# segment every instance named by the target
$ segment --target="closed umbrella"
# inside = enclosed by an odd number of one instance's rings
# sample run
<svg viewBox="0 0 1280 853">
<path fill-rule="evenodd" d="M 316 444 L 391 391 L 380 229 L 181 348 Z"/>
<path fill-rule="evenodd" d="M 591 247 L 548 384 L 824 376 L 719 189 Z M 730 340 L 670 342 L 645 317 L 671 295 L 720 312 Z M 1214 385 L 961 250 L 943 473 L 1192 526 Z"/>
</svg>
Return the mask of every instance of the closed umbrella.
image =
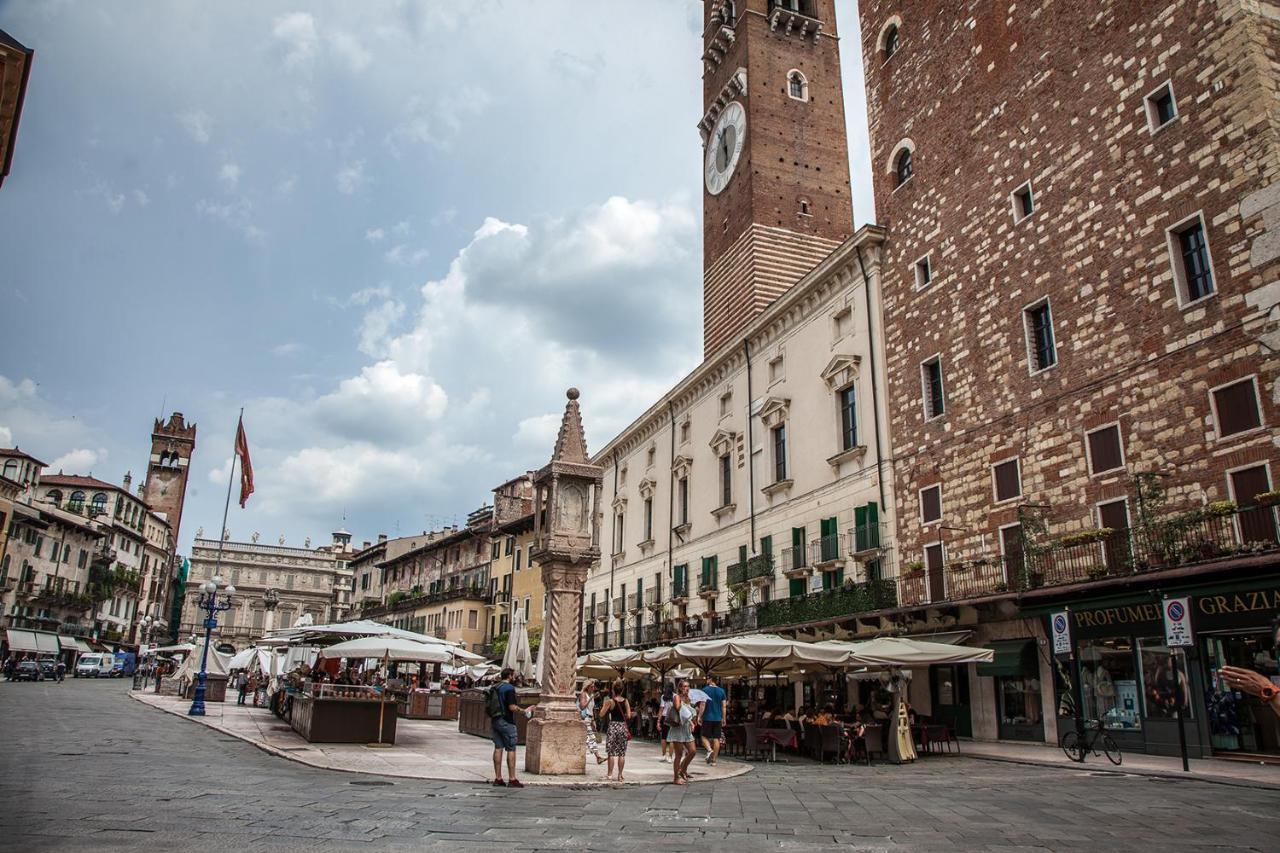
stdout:
<svg viewBox="0 0 1280 853">
<path fill-rule="evenodd" d="M 507 648 L 502 661 L 503 668 L 510 668 L 527 680 L 531 680 L 534 676 L 534 663 L 530 650 L 527 628 L 522 611 L 517 609 L 514 615 L 512 626 L 508 638 Z"/>
</svg>

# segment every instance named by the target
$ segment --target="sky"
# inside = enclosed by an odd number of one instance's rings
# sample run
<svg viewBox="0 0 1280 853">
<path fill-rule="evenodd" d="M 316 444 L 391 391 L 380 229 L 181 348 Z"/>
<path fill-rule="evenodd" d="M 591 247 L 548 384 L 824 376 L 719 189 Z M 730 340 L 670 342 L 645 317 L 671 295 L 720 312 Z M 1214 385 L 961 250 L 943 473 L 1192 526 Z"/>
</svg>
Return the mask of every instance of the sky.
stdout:
<svg viewBox="0 0 1280 853">
<path fill-rule="evenodd" d="M 695 0 L 398 2 L 329 3 L 0 0 L 0 28 L 36 51 L 11 173 L 0 190 L 0 446 L 18 445 L 60 471 L 141 482 L 154 418 L 177 409 L 199 426 L 179 549 L 186 553 L 198 527 L 215 536 L 222 515 L 237 417 L 242 406 L 258 489 L 244 510 L 233 504 L 227 525 L 234 539 L 322 544 L 342 525 L 360 542 L 462 522 L 503 481 L 547 462 L 569 386 L 579 387 L 589 448 L 602 446 L 701 361 L 701 4 Z M 838 0 L 856 224 L 873 220 L 856 6 Z"/>
</svg>

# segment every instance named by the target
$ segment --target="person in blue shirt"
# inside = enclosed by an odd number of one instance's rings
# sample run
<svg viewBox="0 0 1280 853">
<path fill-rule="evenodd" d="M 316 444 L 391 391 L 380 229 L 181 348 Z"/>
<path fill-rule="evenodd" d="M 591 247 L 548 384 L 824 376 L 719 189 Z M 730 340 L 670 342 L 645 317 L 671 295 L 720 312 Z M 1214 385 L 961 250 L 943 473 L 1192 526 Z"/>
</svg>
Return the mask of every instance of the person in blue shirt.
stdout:
<svg viewBox="0 0 1280 853">
<path fill-rule="evenodd" d="M 516 777 L 516 750 L 518 733 L 514 718 L 514 713 L 524 713 L 526 709 L 522 709 L 518 703 L 518 695 L 514 685 L 515 675 L 513 668 L 506 668 L 501 672 L 502 683 L 496 688 L 503 711 L 501 715 L 493 718 L 491 726 L 491 738 L 494 744 L 493 760 L 495 773 L 493 785 L 514 788 L 524 788 L 523 784 Z M 504 782 L 502 774 L 502 758 L 505 751 L 509 780 Z"/>
<path fill-rule="evenodd" d="M 715 766 L 722 741 L 722 727 L 725 719 L 727 707 L 727 694 L 718 684 L 715 674 L 708 674 L 703 691 L 707 697 L 701 719 L 701 742 L 707 750 L 706 764 Z"/>
</svg>

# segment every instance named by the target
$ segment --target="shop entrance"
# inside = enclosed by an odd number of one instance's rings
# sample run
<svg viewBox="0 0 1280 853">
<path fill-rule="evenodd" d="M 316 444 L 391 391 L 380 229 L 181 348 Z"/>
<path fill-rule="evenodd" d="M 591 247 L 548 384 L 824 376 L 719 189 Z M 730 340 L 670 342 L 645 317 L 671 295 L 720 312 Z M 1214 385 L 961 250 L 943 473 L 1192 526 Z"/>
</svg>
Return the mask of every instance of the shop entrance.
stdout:
<svg viewBox="0 0 1280 853">
<path fill-rule="evenodd" d="M 1044 740 L 1043 709 L 1039 676 L 1039 663 L 1036 640 L 1032 638 L 995 641 L 987 646 L 994 651 L 992 662 L 977 664 L 976 674 L 993 678 L 996 693 L 997 731 L 999 739 L 1040 742 Z"/>
<path fill-rule="evenodd" d="M 1227 665 L 1256 670 L 1280 685 L 1280 671 L 1272 647 L 1272 637 L 1269 630 L 1202 635 L 1200 639 L 1206 671 L 1206 706 L 1212 746 L 1215 752 L 1260 755 L 1280 757 L 1280 719 L 1258 698 L 1225 688 L 1216 673 L 1222 666 Z"/>
<path fill-rule="evenodd" d="M 935 722 L 950 726 L 958 737 L 972 737 L 972 724 L 970 711 L 969 678 L 966 666 L 952 665 L 935 665 L 930 668 L 931 689 L 933 718 Z"/>
</svg>

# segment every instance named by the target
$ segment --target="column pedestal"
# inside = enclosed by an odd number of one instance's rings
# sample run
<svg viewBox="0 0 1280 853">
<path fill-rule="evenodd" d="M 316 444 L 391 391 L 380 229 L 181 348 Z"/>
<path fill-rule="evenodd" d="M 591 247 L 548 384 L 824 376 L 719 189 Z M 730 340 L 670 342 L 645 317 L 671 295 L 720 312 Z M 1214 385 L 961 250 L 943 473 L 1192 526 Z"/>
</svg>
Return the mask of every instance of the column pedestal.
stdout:
<svg viewBox="0 0 1280 853">
<path fill-rule="evenodd" d="M 534 774 L 553 775 L 581 775 L 585 773 L 585 729 L 571 697 L 548 697 L 549 701 L 536 709 L 527 729 L 525 772 Z"/>
</svg>

